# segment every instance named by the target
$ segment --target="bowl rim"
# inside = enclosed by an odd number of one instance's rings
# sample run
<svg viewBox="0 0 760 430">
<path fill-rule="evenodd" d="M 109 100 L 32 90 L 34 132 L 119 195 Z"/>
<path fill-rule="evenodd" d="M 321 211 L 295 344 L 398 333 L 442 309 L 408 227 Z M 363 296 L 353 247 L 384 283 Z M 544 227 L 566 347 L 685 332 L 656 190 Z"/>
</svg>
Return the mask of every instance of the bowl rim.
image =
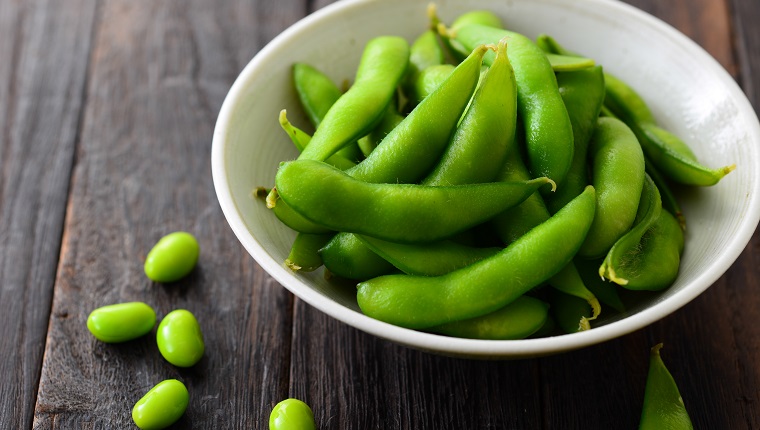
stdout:
<svg viewBox="0 0 760 430">
<path fill-rule="evenodd" d="M 224 100 L 219 113 L 212 138 L 211 161 L 212 178 L 216 194 L 223 213 L 235 235 L 247 251 L 266 272 L 289 291 L 321 312 L 362 331 L 407 346 L 440 354 L 476 358 L 521 358 L 548 355 L 582 348 L 614 339 L 646 327 L 681 308 L 708 289 L 728 270 L 747 246 L 760 220 L 760 198 L 750 198 L 744 221 L 725 245 L 727 251 L 717 257 L 712 264 L 715 270 L 701 273 L 688 287 L 635 314 L 587 331 L 541 338 L 514 340 L 484 340 L 457 338 L 417 331 L 388 324 L 346 307 L 314 290 L 293 276 L 286 267 L 273 259 L 258 240 L 251 235 L 234 201 L 228 181 L 224 154 L 232 113 L 241 100 L 245 89 L 255 76 L 258 65 L 277 53 L 278 48 L 288 40 L 318 24 L 322 19 L 373 3 L 379 0 L 342 0 L 326 6 L 301 19 L 283 31 L 263 47 L 249 62 L 235 80 Z M 736 82 L 718 62 L 700 46 L 676 29 L 658 18 L 625 3 L 613 0 L 575 0 L 591 5 L 611 9 L 639 20 L 665 34 L 703 64 L 708 72 L 726 86 L 740 113 L 746 116 L 752 127 L 746 131 L 751 142 L 760 142 L 760 124 L 753 107 Z M 760 175 L 756 175 L 754 186 L 760 190 Z M 538 0 L 545 3 L 555 3 L 560 0 Z"/>
</svg>

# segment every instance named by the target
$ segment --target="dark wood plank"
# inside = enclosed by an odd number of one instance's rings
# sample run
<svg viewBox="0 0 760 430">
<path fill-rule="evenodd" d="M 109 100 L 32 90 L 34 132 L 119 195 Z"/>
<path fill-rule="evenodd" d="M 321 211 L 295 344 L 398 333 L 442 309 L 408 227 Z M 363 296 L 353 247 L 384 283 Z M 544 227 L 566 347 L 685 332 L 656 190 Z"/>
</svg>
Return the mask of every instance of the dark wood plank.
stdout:
<svg viewBox="0 0 760 430">
<path fill-rule="evenodd" d="M 292 297 L 270 279 L 237 242 L 219 209 L 212 185 L 209 160 L 213 128 L 222 100 L 237 74 L 263 44 L 304 13 L 304 4 L 240 2 L 117 0 L 102 3 L 96 27 L 84 121 L 75 168 L 36 409 L 34 428 L 131 428 L 131 407 L 151 386 L 169 377 L 184 380 L 191 394 L 190 406 L 177 428 L 257 428 L 268 419 L 271 399 L 284 398 L 287 394 L 291 331 Z M 196 314 L 204 331 L 207 350 L 202 360 L 189 370 L 172 367 L 158 354 L 154 334 L 122 345 L 102 344 L 89 335 L 84 323 L 90 311 L 102 305 L 133 300 L 145 301 L 155 307 L 159 318 L 174 309 L 185 308 Z M 157 285 L 148 280 L 141 269 L 146 253 L 161 236 L 177 229 L 193 232 L 201 244 L 200 264 L 189 278 L 171 285 Z"/>
<path fill-rule="evenodd" d="M 0 345 L 0 428 L 29 428 L 32 420 L 60 246 L 70 177 L 81 112 L 95 6 L 92 0 L 0 1 L 0 142 L 0 324 L 4 327 Z"/>
<path fill-rule="evenodd" d="M 297 299 L 291 367 L 291 396 L 301 399 L 311 405 L 319 429 L 486 429 L 533 429 L 542 421 L 541 400 L 537 395 L 542 382 L 536 362 L 531 360 L 501 361 L 485 361 L 450 358 L 406 348 L 364 333 L 338 322 Z"/>
<path fill-rule="evenodd" d="M 760 4 L 754 0 L 731 0 L 732 12 L 736 45 L 736 50 L 740 66 L 740 82 L 745 92 L 754 106 L 756 111 L 760 112 L 760 86 L 757 82 L 757 77 L 760 72 L 760 28 L 757 24 L 760 13 Z"/>
</svg>

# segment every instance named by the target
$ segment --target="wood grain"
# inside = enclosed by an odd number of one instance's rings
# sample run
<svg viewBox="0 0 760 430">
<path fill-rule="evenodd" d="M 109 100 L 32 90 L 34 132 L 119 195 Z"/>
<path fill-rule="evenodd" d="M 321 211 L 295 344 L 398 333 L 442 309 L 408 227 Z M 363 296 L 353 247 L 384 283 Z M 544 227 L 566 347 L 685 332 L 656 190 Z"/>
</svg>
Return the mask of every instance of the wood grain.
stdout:
<svg viewBox="0 0 760 430">
<path fill-rule="evenodd" d="M 757 24 L 760 13 L 760 4 L 754 0 L 731 0 L 730 5 L 733 11 L 732 15 L 735 33 L 736 47 L 741 76 L 740 83 L 755 108 L 756 112 L 760 112 L 760 86 L 757 82 L 757 77 L 760 72 L 760 28 Z"/>
<path fill-rule="evenodd" d="M 89 0 L 71 0 L 65 5 L 58 0 L 0 1 L 0 82 L 0 209 L 0 319 L 4 328 L 0 343 L 0 428 L 27 428 L 31 425 L 58 258 L 70 176 L 82 107 L 90 40 L 95 8 L 94 2 Z"/>
<path fill-rule="evenodd" d="M 303 4 L 235 2 L 139 1 L 104 1 L 99 14 L 93 47 L 82 132 L 73 175 L 61 255 L 34 423 L 34 428 L 131 428 L 131 407 L 149 388 L 168 377 L 185 381 L 192 399 L 179 428 L 255 428 L 268 419 L 270 399 L 282 399 L 287 393 L 292 297 L 257 266 L 235 239 L 218 206 L 211 181 L 210 152 L 212 132 L 224 95 L 243 66 L 265 42 L 303 13 Z M 158 353 L 154 334 L 119 346 L 97 342 L 85 329 L 88 312 L 105 304 L 141 300 L 156 308 L 159 319 L 173 309 L 186 308 L 196 315 L 205 334 L 207 351 L 200 363 L 187 370 L 169 365 Z M 146 253 L 161 236 L 175 230 L 187 230 L 197 237 L 201 246 L 199 265 L 190 277 L 170 286 L 151 283 L 141 271 Z"/>
</svg>

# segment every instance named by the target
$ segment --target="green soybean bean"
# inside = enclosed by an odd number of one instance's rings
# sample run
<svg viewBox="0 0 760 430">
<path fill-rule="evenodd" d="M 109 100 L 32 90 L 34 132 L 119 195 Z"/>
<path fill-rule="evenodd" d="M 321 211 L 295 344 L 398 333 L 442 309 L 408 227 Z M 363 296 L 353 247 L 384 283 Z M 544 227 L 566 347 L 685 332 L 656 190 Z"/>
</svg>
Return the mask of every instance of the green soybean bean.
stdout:
<svg viewBox="0 0 760 430">
<path fill-rule="evenodd" d="M 476 339 L 507 340 L 523 339 L 537 332 L 546 322 L 548 315 L 548 305 L 540 300 L 527 296 L 521 296 L 511 303 L 496 311 L 480 317 L 448 323 L 430 328 L 426 331 L 455 337 Z"/>
<path fill-rule="evenodd" d="M 169 363 L 179 367 L 190 367 L 197 363 L 201 358 L 205 349 L 204 341 L 200 326 L 194 315 L 188 311 L 183 309 L 179 309 L 171 312 L 163 318 L 157 330 L 157 342 L 160 353 Z"/>
<path fill-rule="evenodd" d="M 150 306 L 141 302 L 129 302 L 104 306 L 93 310 L 87 318 L 87 328 L 98 340 L 108 343 L 118 343 L 138 338 L 150 332 L 156 321 L 156 314 Z"/>
<path fill-rule="evenodd" d="M 293 125 L 287 118 L 287 112 L 284 108 L 280 113 L 279 118 L 280 125 L 290 138 L 298 150 L 301 151 L 311 142 L 311 136 L 307 133 Z M 326 162 L 342 170 L 345 170 L 356 165 L 356 163 L 339 152 L 327 158 Z"/>
<path fill-rule="evenodd" d="M 482 46 L 474 49 L 470 56 L 457 66 L 446 81 L 435 91 L 427 97 L 400 123 L 391 131 L 366 159 L 347 171 L 349 175 L 359 180 L 377 183 L 416 183 L 431 170 L 448 144 L 449 139 L 472 95 L 479 79 L 482 57 L 489 48 Z"/>
<path fill-rule="evenodd" d="M 278 403 L 273 409 L 270 415 L 269 422 L 269 430 L 315 430 L 316 426 L 312 410 L 307 404 L 300 400 L 292 398 L 289 398 Z"/>
<path fill-rule="evenodd" d="M 282 163 L 276 176 L 276 186 L 281 197 L 290 207 L 317 224 L 336 231 L 364 234 L 382 239 L 404 243 L 430 242 L 447 238 L 485 221 L 507 208 L 518 204 L 543 185 L 551 183 L 549 179 L 543 178 L 519 182 L 477 184 L 442 187 L 437 187 L 409 184 L 376 184 L 360 181 L 325 163 L 311 160 L 298 160 Z"/>
<path fill-rule="evenodd" d="M 367 236 L 355 235 L 360 241 L 381 258 L 406 274 L 428 276 L 439 276 L 464 267 L 498 253 L 502 249 L 494 247 L 481 248 L 464 245 L 450 240 L 425 244 L 403 244 L 385 241 Z"/>
<path fill-rule="evenodd" d="M 176 379 L 169 379 L 161 382 L 156 385 L 143 396 L 134 406 L 132 410 L 132 418 L 137 427 L 144 430 L 153 430 L 164 429 L 179 420 L 184 413 L 189 402 L 189 394 L 184 384 Z"/>
<path fill-rule="evenodd" d="M 188 275 L 193 269 L 197 262 L 200 250 L 198 243 L 194 236 L 186 232 L 175 232 L 162 237 L 149 252 L 146 257 L 144 268 L 145 274 L 153 281 L 166 283 L 177 281 Z"/>
<path fill-rule="evenodd" d="M 681 430 L 694 429 L 675 380 L 665 365 L 660 355 L 660 349 L 664 346 L 660 343 L 651 348 L 649 369 L 644 396 L 644 402 L 639 426 L 639 430 Z"/>
<path fill-rule="evenodd" d="M 555 213 L 568 202 L 583 191 L 584 187 L 589 184 L 587 157 L 588 143 L 596 125 L 600 110 L 604 100 L 604 81 L 603 72 L 600 65 L 583 71 L 557 73 L 557 81 L 562 99 L 567 109 L 573 130 L 574 152 L 572 163 L 565 180 L 555 193 L 545 195 L 545 201 L 551 213 Z"/>
<path fill-rule="evenodd" d="M 323 261 L 318 252 L 334 235 L 332 233 L 328 234 L 316 234 L 298 233 L 287 258 L 285 261 L 285 265 L 294 271 L 309 272 L 313 271 L 322 266 Z"/>
<path fill-rule="evenodd" d="M 678 274 L 680 263 L 680 259 L 684 243 L 683 232 L 677 220 L 667 211 L 661 211 L 654 223 L 643 235 L 638 246 L 631 250 L 617 261 L 615 269 L 615 277 L 620 285 L 629 290 L 639 290 L 658 291 L 668 287 L 674 282 Z"/>
<path fill-rule="evenodd" d="M 485 74 L 465 114 L 450 140 L 449 144 L 435 168 L 421 183 L 428 185 L 455 185 L 493 181 L 503 164 L 508 151 L 515 151 L 515 136 L 517 112 L 517 102 L 515 76 L 507 55 L 507 42 L 505 38 L 498 43 L 496 59 Z"/>
<path fill-rule="evenodd" d="M 532 288 L 540 284 L 559 271 L 570 261 L 585 237 L 594 215 L 596 201 L 593 187 L 588 187 L 583 193 L 550 219 L 532 230 L 494 256 L 442 276 L 428 277 L 405 275 L 386 275 L 358 284 L 357 299 L 360 308 L 368 316 L 403 327 L 422 329 L 460 320 L 478 317 L 495 311 L 514 301 Z"/>
<path fill-rule="evenodd" d="M 618 267 L 626 264 L 626 260 L 633 258 L 639 253 L 640 243 L 643 236 L 656 221 L 661 211 L 661 198 L 658 189 L 650 177 L 646 174 L 635 221 L 630 230 L 617 240 L 607 254 L 598 271 L 600 277 L 607 279 L 620 285 L 629 283 L 616 272 Z"/>
<path fill-rule="evenodd" d="M 459 27 L 448 34 L 468 49 L 481 44 L 493 43 L 505 37 L 509 37 L 509 46 L 508 55 L 516 76 L 518 114 L 522 119 L 526 135 L 525 143 L 529 168 L 534 176 L 548 176 L 560 186 L 570 167 L 573 157 L 573 132 L 568 114 L 559 92 L 554 72 L 544 53 L 533 41 L 521 34 L 497 28 L 475 24 L 469 24 Z M 484 63 L 491 64 L 494 59 L 487 54 L 484 58 Z"/>
<path fill-rule="evenodd" d="M 598 119 L 596 128 L 589 144 L 589 156 L 592 161 L 592 182 L 597 191 L 597 211 L 589 234 L 578 254 L 585 258 L 595 258 L 605 255 L 612 246 L 631 226 L 635 219 L 644 181 L 645 172 L 644 157 L 635 135 L 624 123 L 616 119 L 603 117 Z"/>
<path fill-rule="evenodd" d="M 337 234 L 320 249 L 319 253 L 326 268 L 333 274 L 343 278 L 355 280 L 365 280 L 390 273 L 395 271 L 394 266 L 367 247 L 356 235 L 346 232 Z"/>
<path fill-rule="evenodd" d="M 394 95 L 397 87 L 406 70 L 409 58 L 409 45 L 404 38 L 393 36 L 381 36 L 370 40 L 366 45 L 356 75 L 355 81 L 351 88 L 336 101 L 329 110 L 315 132 L 310 144 L 304 149 L 299 158 L 323 161 L 343 147 L 354 142 L 372 130 L 382 118 L 387 107 Z"/>
</svg>

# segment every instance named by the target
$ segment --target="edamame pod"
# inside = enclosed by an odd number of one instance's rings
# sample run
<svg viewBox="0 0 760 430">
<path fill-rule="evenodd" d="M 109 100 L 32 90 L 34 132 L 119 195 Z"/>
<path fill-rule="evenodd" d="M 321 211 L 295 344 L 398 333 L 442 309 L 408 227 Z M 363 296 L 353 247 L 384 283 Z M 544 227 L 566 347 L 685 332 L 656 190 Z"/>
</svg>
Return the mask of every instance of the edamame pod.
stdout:
<svg viewBox="0 0 760 430">
<path fill-rule="evenodd" d="M 307 133 L 293 125 L 287 118 L 287 112 L 284 108 L 279 115 L 279 122 L 284 131 L 286 132 L 300 153 L 311 141 L 311 136 Z M 347 158 L 339 152 L 327 158 L 326 162 L 342 170 L 345 170 L 356 165 L 356 163 Z"/>
<path fill-rule="evenodd" d="M 566 294 L 558 290 L 552 290 L 550 293 L 550 310 L 558 326 L 566 333 L 573 333 L 583 331 L 590 329 L 588 321 L 592 314 L 592 310 L 586 301 L 571 295 Z"/>
<path fill-rule="evenodd" d="M 480 317 L 448 323 L 430 328 L 428 331 L 462 338 L 500 340 L 508 340 L 523 339 L 537 332 L 545 323 L 548 317 L 548 305 L 540 300 L 527 296 L 521 296 L 511 303 L 496 311 Z"/>
<path fill-rule="evenodd" d="M 442 64 L 428 67 L 420 72 L 415 80 L 408 90 L 409 102 L 415 106 L 436 90 L 451 74 L 456 66 L 449 64 Z"/>
<path fill-rule="evenodd" d="M 450 29 L 455 30 L 465 25 L 476 24 L 502 29 L 503 25 L 500 17 L 488 10 L 472 10 L 457 17 L 452 23 Z M 466 57 L 470 51 L 456 40 L 447 37 L 443 37 L 443 42 L 451 55 L 456 60 L 460 60 Z M 439 33 L 444 33 L 447 31 L 437 15 L 436 7 L 428 7 L 428 16 L 431 21 L 431 26 L 436 29 L 439 29 Z"/>
<path fill-rule="evenodd" d="M 333 233 L 325 234 L 316 234 L 298 233 L 287 258 L 285 261 L 285 265 L 294 271 L 311 272 L 322 266 L 323 262 L 318 252 L 334 235 Z"/>
<path fill-rule="evenodd" d="M 459 64 L 439 88 L 427 97 L 400 123 L 391 131 L 366 159 L 347 171 L 349 175 L 359 180 L 377 183 L 416 183 L 433 167 L 448 144 L 449 139 L 472 95 L 479 79 L 482 57 L 489 48 L 482 46 L 475 49 L 469 57 Z"/>
<path fill-rule="evenodd" d="M 507 39 L 499 41 L 496 58 L 492 65 L 487 71 L 460 123 L 457 127 L 443 155 L 435 168 L 421 183 L 427 185 L 453 185 L 488 182 L 495 178 L 503 164 L 507 151 L 517 151 L 514 146 L 517 114 L 517 104 L 515 76 L 507 55 Z"/>
<path fill-rule="evenodd" d="M 545 53 L 546 56 L 554 72 L 570 72 L 584 70 L 595 66 L 595 62 L 593 59 L 577 56 L 554 54 L 556 53 Z"/>
<path fill-rule="evenodd" d="M 426 276 L 439 276 L 464 267 L 498 253 L 502 249 L 493 247 L 479 248 L 460 244 L 449 240 L 427 244 L 403 244 L 385 241 L 367 236 L 356 235 L 357 238 L 376 254 L 406 274 Z"/>
<path fill-rule="evenodd" d="M 660 353 L 663 343 L 655 345 L 651 350 L 649 370 L 645 389 L 643 406 L 639 430 L 691 430 L 693 427 L 684 403 L 674 379 L 662 360 Z"/>
<path fill-rule="evenodd" d="M 570 167 L 573 157 L 573 132 L 568 114 L 559 92 L 554 72 L 543 51 L 530 39 L 519 33 L 477 24 L 469 24 L 457 28 L 447 35 L 460 43 L 469 50 L 480 44 L 495 43 L 505 37 L 509 38 L 509 48 L 508 55 L 516 76 L 518 112 L 524 124 L 528 165 L 534 176 L 548 176 L 560 186 Z M 486 54 L 483 62 L 490 65 L 494 58 Z"/>
<path fill-rule="evenodd" d="M 612 246 L 631 226 L 635 219 L 644 181 L 645 170 L 643 153 L 635 135 L 624 123 L 616 119 L 603 117 L 598 119 L 596 128 L 589 145 L 589 156 L 592 161 L 592 182 L 597 191 L 597 211 L 587 238 L 579 251 L 579 255 L 585 258 L 595 258 L 605 255 Z"/>
<path fill-rule="evenodd" d="M 364 234 L 386 240 L 404 243 L 430 242 L 447 238 L 489 219 L 498 213 L 521 202 L 543 185 L 551 183 L 549 179 L 542 178 L 521 182 L 478 184 L 442 187 L 436 187 L 408 184 L 376 184 L 360 181 L 325 163 L 311 160 L 297 160 L 282 163 L 275 180 L 279 195 L 290 207 L 314 223 L 336 231 Z"/>
<path fill-rule="evenodd" d="M 636 257 L 640 252 L 641 239 L 648 229 L 655 223 L 661 212 L 661 200 L 659 192 L 651 178 L 646 175 L 635 221 L 633 227 L 627 232 L 615 243 L 607 254 L 598 271 L 601 278 L 606 279 L 623 286 L 629 282 L 617 273 L 617 267 L 627 265 L 626 261 Z"/>
<path fill-rule="evenodd" d="M 376 319 L 407 328 L 423 329 L 460 320 L 478 317 L 497 310 L 512 302 L 559 271 L 570 261 L 585 237 L 594 215 L 596 200 L 593 187 L 589 186 L 585 191 L 550 219 L 532 230 L 494 256 L 442 276 L 428 277 L 405 275 L 386 275 L 358 284 L 357 298 L 359 306 L 365 314 Z"/>
<path fill-rule="evenodd" d="M 319 253 L 326 268 L 333 274 L 343 278 L 355 280 L 365 280 L 397 271 L 393 265 L 367 247 L 357 236 L 351 233 L 342 232 L 337 234 L 320 249 Z"/>
<path fill-rule="evenodd" d="M 279 195 L 275 188 L 268 190 L 263 187 L 259 187 L 254 190 L 254 196 L 260 199 L 265 200 L 267 208 L 271 209 L 274 214 L 282 223 L 296 232 L 312 234 L 326 234 L 331 232 L 331 230 L 318 225 L 307 219 L 291 208 L 284 202 L 280 200 Z"/>
<path fill-rule="evenodd" d="M 298 158 L 323 161 L 340 149 L 367 134 L 382 118 L 388 104 L 394 96 L 397 87 L 406 70 L 409 57 L 409 45 L 404 38 L 393 36 L 380 36 L 369 41 L 365 47 L 357 72 L 354 85 L 332 105 L 317 129 L 310 143 Z"/>
<path fill-rule="evenodd" d="M 625 255 L 621 257 L 615 268 L 615 276 L 623 287 L 630 290 L 639 290 L 658 291 L 668 287 L 674 282 L 678 274 L 680 263 L 680 259 L 684 243 L 683 232 L 677 220 L 667 211 L 661 211 L 655 222 L 644 234 L 639 245 Z"/>
<path fill-rule="evenodd" d="M 410 52 L 409 65 L 403 86 L 408 94 L 418 80 L 420 73 L 433 66 L 444 64 L 444 51 L 438 40 L 437 32 L 430 30 L 426 30 L 411 44 Z M 419 101 L 414 101 L 415 105 Z"/>
<path fill-rule="evenodd" d="M 583 71 L 557 73 L 557 81 L 562 99 L 567 109 L 573 130 L 574 152 L 572 163 L 565 180 L 555 193 L 545 195 L 545 202 L 551 213 L 555 213 L 568 202 L 583 191 L 584 187 L 589 184 L 587 159 L 588 143 L 595 128 L 599 113 L 604 100 L 604 81 L 603 72 L 600 65 Z"/>
</svg>

